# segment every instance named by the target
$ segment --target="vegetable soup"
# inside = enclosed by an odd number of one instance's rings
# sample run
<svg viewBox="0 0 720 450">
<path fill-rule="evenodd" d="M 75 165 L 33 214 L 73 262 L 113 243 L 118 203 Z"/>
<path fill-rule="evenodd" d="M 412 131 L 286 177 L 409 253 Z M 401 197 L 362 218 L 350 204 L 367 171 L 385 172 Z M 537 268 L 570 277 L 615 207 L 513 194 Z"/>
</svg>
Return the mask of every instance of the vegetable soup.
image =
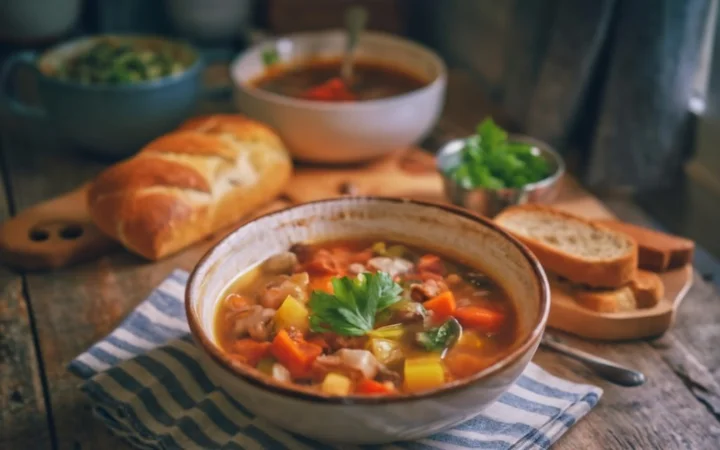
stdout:
<svg viewBox="0 0 720 450">
<path fill-rule="evenodd" d="M 252 366 L 281 382 L 311 387 L 329 395 L 389 395 L 433 389 L 451 381 L 473 375 L 504 356 L 517 339 L 516 310 L 504 290 L 484 273 L 437 254 L 399 243 L 368 240 L 353 240 L 294 245 L 287 251 L 270 257 L 231 286 L 217 307 L 215 322 L 215 336 L 220 348 L 232 359 Z"/>
<path fill-rule="evenodd" d="M 310 100 L 336 102 L 347 102 L 368 100 L 391 97 L 411 92 L 428 84 L 425 80 L 399 69 L 368 61 L 357 61 L 354 66 L 352 86 L 347 86 L 340 76 L 341 59 L 311 61 L 285 67 L 271 66 L 267 73 L 252 83 L 258 88 L 285 96 Z"/>
</svg>

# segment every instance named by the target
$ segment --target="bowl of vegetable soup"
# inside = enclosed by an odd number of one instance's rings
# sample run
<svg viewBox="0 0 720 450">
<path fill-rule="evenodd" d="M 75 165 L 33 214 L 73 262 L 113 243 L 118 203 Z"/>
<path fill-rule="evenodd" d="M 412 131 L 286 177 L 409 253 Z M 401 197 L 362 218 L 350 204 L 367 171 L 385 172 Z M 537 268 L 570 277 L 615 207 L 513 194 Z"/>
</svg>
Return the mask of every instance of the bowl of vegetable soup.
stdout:
<svg viewBox="0 0 720 450">
<path fill-rule="evenodd" d="M 279 134 L 295 158 L 314 163 L 340 164 L 367 161 L 415 144 L 431 131 L 442 112 L 446 86 L 446 67 L 441 58 L 430 49 L 401 37 L 379 32 L 365 32 L 360 36 L 355 56 L 352 83 L 341 80 L 340 73 L 347 37 L 343 30 L 291 34 L 257 44 L 239 55 L 231 65 L 230 71 L 234 86 L 235 103 L 240 111 L 273 127 Z"/>
<path fill-rule="evenodd" d="M 353 197 L 307 203 L 261 217 L 233 231 L 202 258 L 191 275 L 186 292 L 186 310 L 191 332 L 202 353 L 202 363 L 214 381 L 248 410 L 290 431 L 325 442 L 367 444 L 422 438 L 469 420 L 495 401 L 520 376 L 538 346 L 549 312 L 549 289 L 546 277 L 536 258 L 520 243 L 489 221 L 460 208 L 395 198 Z"/>
</svg>

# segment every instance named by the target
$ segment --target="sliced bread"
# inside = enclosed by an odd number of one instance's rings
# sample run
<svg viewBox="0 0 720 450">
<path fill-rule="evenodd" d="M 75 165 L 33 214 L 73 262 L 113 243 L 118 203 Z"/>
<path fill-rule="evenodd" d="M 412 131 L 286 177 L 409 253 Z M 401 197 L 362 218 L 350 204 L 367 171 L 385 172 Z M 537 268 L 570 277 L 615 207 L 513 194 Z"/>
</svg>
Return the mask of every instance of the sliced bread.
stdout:
<svg viewBox="0 0 720 450">
<path fill-rule="evenodd" d="M 543 205 L 523 205 L 508 208 L 495 218 L 495 222 L 525 244 L 537 257 L 545 269 L 563 277 L 572 282 L 599 288 L 619 288 L 631 282 L 636 275 L 638 252 L 636 242 L 625 234 L 597 224 L 585 219 Z"/>
<path fill-rule="evenodd" d="M 695 245 L 691 240 L 638 226 L 613 220 L 601 220 L 600 224 L 630 236 L 637 242 L 639 249 L 639 268 L 647 270 L 660 272 L 685 266 L 692 261 Z"/>
<path fill-rule="evenodd" d="M 631 287 L 637 301 L 637 308 L 650 308 L 655 306 L 663 297 L 665 293 L 663 282 L 659 276 L 655 273 L 642 270 L 639 270 L 631 283 Z"/>
</svg>

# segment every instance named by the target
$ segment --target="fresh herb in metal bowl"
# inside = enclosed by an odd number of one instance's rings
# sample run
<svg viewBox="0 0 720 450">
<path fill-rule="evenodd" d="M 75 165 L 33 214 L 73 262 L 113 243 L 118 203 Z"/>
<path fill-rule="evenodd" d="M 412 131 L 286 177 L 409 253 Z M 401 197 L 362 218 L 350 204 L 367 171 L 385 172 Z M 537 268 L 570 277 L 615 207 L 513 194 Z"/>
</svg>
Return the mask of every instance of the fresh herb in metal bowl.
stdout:
<svg viewBox="0 0 720 450">
<path fill-rule="evenodd" d="M 446 174 L 466 189 L 481 188 L 492 189 L 519 188 L 546 178 L 552 174 L 552 170 L 545 158 L 533 150 L 533 146 L 526 143 L 509 141 L 507 132 L 495 124 L 491 118 L 487 118 L 478 126 L 476 134 L 466 139 L 464 147 L 461 152 L 460 164 L 447 169 Z"/>
<path fill-rule="evenodd" d="M 59 78 L 66 80 L 79 82 L 85 84 L 126 84 L 154 80 L 182 72 L 186 67 L 174 58 L 170 52 L 142 47 L 131 42 L 120 39 L 104 39 L 95 43 L 87 50 L 69 59 L 59 66 L 55 75 Z"/>
</svg>

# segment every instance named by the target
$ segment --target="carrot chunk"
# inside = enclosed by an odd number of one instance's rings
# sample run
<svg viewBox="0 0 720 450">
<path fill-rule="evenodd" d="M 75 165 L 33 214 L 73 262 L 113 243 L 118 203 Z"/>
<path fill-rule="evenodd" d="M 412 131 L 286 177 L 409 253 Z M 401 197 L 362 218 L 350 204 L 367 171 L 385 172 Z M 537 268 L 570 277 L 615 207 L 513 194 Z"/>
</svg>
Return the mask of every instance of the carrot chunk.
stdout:
<svg viewBox="0 0 720 450">
<path fill-rule="evenodd" d="M 461 351 L 451 351 L 444 360 L 446 366 L 452 375 L 456 378 L 464 378 L 472 375 L 482 370 L 491 364 L 491 361 L 478 355 L 469 352 Z"/>
<path fill-rule="evenodd" d="M 252 366 L 256 366 L 261 359 L 268 355 L 271 346 L 271 342 L 260 342 L 247 338 L 237 340 L 232 343 L 230 356 L 240 360 Z"/>
<path fill-rule="evenodd" d="M 420 257 L 418 262 L 417 267 L 418 272 L 431 272 L 439 274 L 443 273 L 443 264 L 439 256 L 432 254 L 426 254 Z"/>
<path fill-rule="evenodd" d="M 456 309 L 456 304 L 453 292 L 452 291 L 445 291 L 433 298 L 424 302 L 423 305 L 426 309 L 433 312 L 433 318 L 436 320 L 442 320 L 452 316 Z"/>
<path fill-rule="evenodd" d="M 391 383 L 383 383 L 365 378 L 357 384 L 356 389 L 356 393 L 360 394 L 375 395 L 379 394 L 384 395 L 390 394 L 395 392 L 395 390 Z"/>
<path fill-rule="evenodd" d="M 322 353 L 322 348 L 318 345 L 305 341 L 302 337 L 298 336 L 294 338 L 290 336 L 286 330 L 282 329 L 277 334 L 272 343 L 270 350 L 273 356 L 288 369 L 293 378 L 304 378 L 310 375 L 312 364 L 317 357 Z"/>
<path fill-rule="evenodd" d="M 484 331 L 497 331 L 502 325 L 505 318 L 502 313 L 486 308 L 478 306 L 464 306 L 466 307 L 457 308 L 454 313 L 455 318 L 464 326 L 470 328 L 478 328 Z"/>
</svg>

